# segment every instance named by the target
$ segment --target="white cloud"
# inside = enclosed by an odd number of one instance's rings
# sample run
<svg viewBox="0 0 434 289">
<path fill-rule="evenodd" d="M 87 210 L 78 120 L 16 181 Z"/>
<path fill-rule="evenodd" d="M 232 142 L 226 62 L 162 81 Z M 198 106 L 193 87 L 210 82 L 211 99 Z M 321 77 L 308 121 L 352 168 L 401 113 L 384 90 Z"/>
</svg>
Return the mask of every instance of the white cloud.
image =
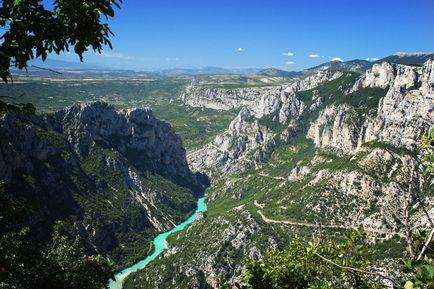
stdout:
<svg viewBox="0 0 434 289">
<path fill-rule="evenodd" d="M 243 50 L 243 48 L 239 47 L 237 50 L 238 52 L 242 52 Z"/>
<path fill-rule="evenodd" d="M 287 61 L 286 64 L 288 65 L 292 65 L 296 63 L 293 61 Z"/>
<path fill-rule="evenodd" d="M 380 59 L 378 58 L 373 58 L 369 57 L 365 59 L 367 60 L 365 61 L 376 61 Z"/>
<path fill-rule="evenodd" d="M 309 54 L 308 57 L 311 58 L 317 58 L 322 57 L 320 55 L 316 54 Z"/>
<path fill-rule="evenodd" d="M 294 56 L 294 53 L 292 52 L 285 52 L 287 53 L 283 53 L 283 55 L 288 56 Z"/>
<path fill-rule="evenodd" d="M 332 61 L 336 61 L 343 62 L 343 60 L 342 59 L 338 57 L 335 57 L 330 60 Z"/>
</svg>

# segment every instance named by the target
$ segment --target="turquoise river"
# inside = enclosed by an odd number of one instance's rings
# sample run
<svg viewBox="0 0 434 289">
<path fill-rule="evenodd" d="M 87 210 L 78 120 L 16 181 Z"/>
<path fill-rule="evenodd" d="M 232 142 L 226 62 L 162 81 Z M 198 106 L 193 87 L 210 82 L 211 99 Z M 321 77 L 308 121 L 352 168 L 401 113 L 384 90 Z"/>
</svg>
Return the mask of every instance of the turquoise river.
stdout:
<svg viewBox="0 0 434 289">
<path fill-rule="evenodd" d="M 206 207 L 205 198 L 203 197 L 198 199 L 197 204 L 197 208 L 195 212 L 185 221 L 181 223 L 172 229 L 166 232 L 160 234 L 155 237 L 153 241 L 154 249 L 153 253 L 142 260 L 130 266 L 115 274 L 116 281 L 110 280 L 109 285 L 109 289 L 121 289 L 124 280 L 130 273 L 134 272 L 143 268 L 160 255 L 167 247 L 167 237 L 173 233 L 183 230 L 185 227 L 193 222 L 199 212 L 205 212 L 207 208 Z"/>
</svg>

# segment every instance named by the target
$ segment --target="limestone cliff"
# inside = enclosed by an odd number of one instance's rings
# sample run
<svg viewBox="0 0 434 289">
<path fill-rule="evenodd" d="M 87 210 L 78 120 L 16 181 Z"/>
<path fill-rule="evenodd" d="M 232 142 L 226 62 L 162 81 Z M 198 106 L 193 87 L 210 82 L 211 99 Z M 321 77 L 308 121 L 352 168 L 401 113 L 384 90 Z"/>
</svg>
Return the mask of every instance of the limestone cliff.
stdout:
<svg viewBox="0 0 434 289">
<path fill-rule="evenodd" d="M 322 71 L 314 75 L 296 81 L 287 86 L 277 87 L 230 90 L 215 89 L 203 91 L 199 88 L 189 87 L 182 97 L 186 105 L 221 109 L 242 108 L 239 114 L 232 122 L 226 131 L 215 138 L 213 142 L 198 150 L 189 154 L 188 159 L 193 170 L 206 171 L 212 177 L 221 177 L 232 173 L 241 171 L 248 167 L 253 167 L 264 159 L 276 142 L 276 137 L 284 139 L 298 126 L 299 119 L 307 107 L 300 99 L 297 92 L 314 88 L 323 83 L 337 79 L 342 76 L 342 72 Z M 260 122 L 269 117 L 271 122 L 276 122 L 283 127 L 287 128 L 283 135 L 278 134 Z"/>
<path fill-rule="evenodd" d="M 354 92 L 365 88 L 378 87 L 388 89 L 385 97 L 381 98 L 374 115 L 364 115 L 361 121 L 356 122 L 357 118 L 356 108 L 345 106 L 329 106 L 322 110 L 318 118 L 312 123 L 307 136 L 313 140 L 318 147 L 331 147 L 348 153 L 352 153 L 359 149 L 363 143 L 376 140 L 413 150 L 417 149 L 417 144 L 420 137 L 434 122 L 434 60 L 428 60 L 422 67 L 387 63 L 377 64 L 356 82 L 350 92 Z"/>
<path fill-rule="evenodd" d="M 228 129 L 223 133 L 217 136 L 214 141 L 200 149 L 189 154 L 190 165 L 193 169 L 206 171 L 212 177 L 220 178 L 225 175 L 240 171 L 249 166 L 254 166 L 257 160 L 260 159 L 261 151 L 267 146 L 272 145 L 274 133 L 259 123 L 248 109 L 243 108 L 235 119 L 231 123 Z"/>
<path fill-rule="evenodd" d="M 340 238 L 347 230 L 363 227 L 376 249 L 390 260 L 402 258 L 405 251 L 405 234 L 408 227 L 428 228 L 434 216 L 434 199 L 432 195 L 432 180 L 424 176 L 420 152 L 417 146 L 421 134 L 434 125 L 433 78 L 433 60 L 428 60 L 422 67 L 388 63 L 376 64 L 364 74 L 325 71 L 280 87 L 246 89 L 252 97 L 243 97 L 236 103 L 238 90 L 231 92 L 228 103 L 242 110 L 227 130 L 204 148 L 188 155 L 192 167 L 212 172 L 214 184 L 207 193 L 208 209 L 207 216 L 180 235 L 178 240 L 171 244 L 170 254 L 152 264 L 142 272 L 133 275 L 127 280 L 132 288 L 142 285 L 150 287 L 162 285 L 167 288 L 218 288 L 218 275 L 230 280 L 239 279 L 243 268 L 239 265 L 244 257 L 259 258 L 271 247 L 283 248 L 294 235 L 308 237 L 320 234 L 325 237 Z M 214 88 L 212 96 L 199 93 L 201 88 L 193 88 L 183 98 L 187 105 L 209 107 L 222 102 L 220 108 L 224 109 L 226 91 Z"/>
<path fill-rule="evenodd" d="M 118 262 L 123 262 L 132 257 L 133 250 L 146 254 L 147 246 L 143 246 L 155 233 L 169 229 L 188 215 L 195 207 L 195 195 L 201 191 L 201 186 L 189 169 L 182 143 L 169 124 L 155 118 L 149 109 L 136 109 L 116 111 L 113 106 L 98 102 L 89 104 L 72 106 L 52 114 L 35 115 L 29 118 L 23 115 L 6 114 L 0 117 L 0 179 L 5 182 L 11 192 L 29 201 L 33 208 L 33 215 L 30 224 L 34 237 L 43 241 L 49 238 L 50 229 L 54 221 L 65 220 L 71 233 L 80 235 L 89 242 L 88 250 L 106 253 Z M 142 241 L 141 247 L 134 249 L 135 242 Z"/>
</svg>

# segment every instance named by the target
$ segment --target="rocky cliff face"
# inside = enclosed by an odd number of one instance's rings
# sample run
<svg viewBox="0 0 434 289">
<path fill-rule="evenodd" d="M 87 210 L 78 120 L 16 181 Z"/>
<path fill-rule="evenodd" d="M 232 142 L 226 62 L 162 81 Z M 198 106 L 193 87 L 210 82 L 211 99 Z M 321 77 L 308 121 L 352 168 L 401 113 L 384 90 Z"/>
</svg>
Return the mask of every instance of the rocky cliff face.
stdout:
<svg viewBox="0 0 434 289">
<path fill-rule="evenodd" d="M 125 154 L 134 155 L 130 160 L 138 169 L 150 170 L 162 176 L 170 179 L 184 186 L 194 188 L 195 180 L 188 167 L 183 146 L 181 140 L 168 123 L 156 119 L 149 109 L 138 109 L 115 111 L 112 107 L 102 103 L 81 106 L 79 112 L 71 115 L 71 109 L 58 112 L 56 118 L 64 119 L 63 128 L 69 139 L 76 140 L 76 148 L 81 153 L 86 153 L 95 142 L 111 148 Z M 73 120 L 78 118 L 78 122 Z"/>
<path fill-rule="evenodd" d="M 232 122 L 226 131 L 216 137 L 214 141 L 203 148 L 189 154 L 188 159 L 193 170 L 206 171 L 212 177 L 218 176 L 222 177 L 228 174 L 241 171 L 248 167 L 253 167 L 262 160 L 276 143 L 276 132 L 260 123 L 267 117 L 271 122 L 275 122 L 287 129 L 283 135 L 279 134 L 279 138 L 287 138 L 291 131 L 297 127 L 299 119 L 307 107 L 296 94 L 300 91 L 312 89 L 325 82 L 337 79 L 342 76 L 343 72 L 333 72 L 323 71 L 316 74 L 294 82 L 287 86 L 283 87 L 258 88 L 231 90 L 213 89 L 204 91 L 199 88 L 189 88 L 181 97 L 186 105 L 223 109 L 242 108 L 239 114 Z"/>
<path fill-rule="evenodd" d="M 184 104 L 193 107 L 202 107 L 223 110 L 238 109 L 243 107 L 253 111 L 256 117 L 260 118 L 265 115 L 270 114 L 281 108 L 283 103 L 287 105 L 292 102 L 294 93 L 301 90 L 307 90 L 315 87 L 323 83 L 340 77 L 344 73 L 338 72 L 321 71 L 311 76 L 293 82 L 286 86 L 261 87 L 232 89 L 210 88 L 195 86 L 190 86 L 186 88 L 185 92 L 181 94 L 180 98 Z M 285 107 L 281 113 L 285 115 Z"/>
<path fill-rule="evenodd" d="M 354 123 L 354 116 L 357 114 L 353 108 L 345 104 L 337 106 L 331 105 L 322 110 L 319 116 L 311 125 L 306 137 L 312 139 L 317 147 L 323 148 L 332 147 L 341 151 L 349 152 L 353 151 L 357 144 L 359 132 L 359 128 L 357 123 Z"/>
<path fill-rule="evenodd" d="M 155 118 L 149 109 L 138 109 L 115 111 L 113 107 L 104 103 L 97 103 L 77 105 L 59 111 L 52 115 L 36 116 L 29 120 L 28 125 L 21 128 L 12 115 L 7 115 L 2 118 L 2 134 L 9 137 L 9 148 L 15 151 L 9 151 L 3 146 L 4 156 L 10 158 L 6 160 L 0 159 L 1 178 L 6 180 L 10 179 L 13 170 L 25 167 L 24 161 L 32 156 L 44 162 L 50 155 L 54 153 L 55 147 L 44 147 L 44 139 L 38 138 L 32 129 L 32 125 L 44 130 L 64 135 L 69 145 L 80 158 L 86 157 L 94 146 L 106 147 L 124 154 L 134 153 L 132 160 L 138 168 L 151 170 L 170 179 L 188 184 L 194 184 L 194 179 L 188 167 L 181 141 L 169 124 Z M 12 133 L 23 133 L 17 138 L 12 138 Z M 21 154 L 19 158 L 15 155 L 11 155 L 12 152 Z"/>
<path fill-rule="evenodd" d="M 273 139 L 274 133 L 259 123 L 248 109 L 243 108 L 235 119 L 231 123 L 229 127 L 224 133 L 217 136 L 213 142 L 198 150 L 189 154 L 190 166 L 196 170 L 206 170 L 211 177 L 221 177 L 235 172 L 240 171 L 249 166 L 254 166 L 256 162 L 261 156 L 262 149 L 273 144 Z"/>
<path fill-rule="evenodd" d="M 128 280 L 131 289 L 142 284 L 151 287 L 159 285 L 169 288 L 218 288 L 217 276 L 221 275 L 230 280 L 238 278 L 243 269 L 239 265 L 244 257 L 259 258 L 270 247 L 281 248 L 295 234 L 309 237 L 320 232 L 325 235 L 340 236 L 347 230 L 363 227 L 381 254 L 391 258 L 400 258 L 404 254 L 406 222 L 411 226 L 426 227 L 434 216 L 434 200 L 430 191 L 433 181 L 423 176 L 423 164 L 417 144 L 421 134 L 434 125 L 433 80 L 433 60 L 429 60 L 422 67 L 385 63 L 375 65 L 363 75 L 346 72 L 331 72 L 326 70 L 309 78 L 271 89 L 249 88 L 251 98 L 244 97 L 234 106 L 242 110 L 227 130 L 204 148 L 189 155 L 191 167 L 212 172 L 214 184 L 207 193 L 208 215 L 178 237 L 165 258 L 158 260 L 143 272 L 131 276 Z M 185 104 L 209 107 L 218 102 L 225 104 L 225 91 L 215 89 L 211 98 L 194 88 L 193 98 L 191 92 L 184 95 Z M 229 103 L 236 103 L 235 91 L 229 98 Z M 410 218 L 405 219 L 410 209 Z"/>
<path fill-rule="evenodd" d="M 433 74 L 434 60 L 428 60 L 422 67 L 387 63 L 375 64 L 372 69 L 367 71 L 354 85 L 350 92 L 376 87 L 387 89 L 387 94 L 379 102 L 376 114 L 372 116 L 366 115 L 356 124 L 353 120 L 357 120 L 356 109 L 345 106 L 327 106 L 320 114 L 318 118 L 312 123 L 307 136 L 313 140 L 318 147 L 331 147 L 348 153 L 355 152 L 364 143 L 375 140 L 385 142 L 412 150 L 417 149 L 417 144 L 420 137 L 434 123 L 434 78 Z"/>
<path fill-rule="evenodd" d="M 385 76 L 389 81 L 387 85 L 390 87 L 386 96 L 380 101 L 377 112 L 377 117 L 371 122 L 366 123 L 363 127 L 366 127 L 365 140 L 371 140 L 377 138 L 381 141 L 385 141 L 397 146 L 403 146 L 412 150 L 416 149 L 419 138 L 434 122 L 434 60 L 430 59 L 422 67 L 418 67 L 384 63 L 379 67 L 378 65 L 374 66 L 372 70 L 367 72 L 360 82 L 355 84 L 364 87 L 384 85 L 385 81 L 381 76 Z"/>
<path fill-rule="evenodd" d="M 155 232 L 166 230 L 187 216 L 195 207 L 195 196 L 202 188 L 188 167 L 185 152 L 180 139 L 175 133 L 170 125 L 155 118 L 149 109 L 137 109 L 116 111 L 113 107 L 104 103 L 93 103 L 73 106 L 52 114 L 28 117 L 9 114 L 2 116 L 0 120 L 0 179 L 6 182 L 10 191 L 30 201 L 33 205 L 32 230 L 36 238 L 47 240 L 53 222 L 57 220 L 66 220 L 70 230 L 83 236 L 91 245 L 88 249 L 107 253 L 120 262 L 132 257 L 130 252 L 122 252 L 122 247 L 134 249 L 132 242 L 149 240 Z M 146 249 L 140 249 L 144 255 Z"/>
</svg>

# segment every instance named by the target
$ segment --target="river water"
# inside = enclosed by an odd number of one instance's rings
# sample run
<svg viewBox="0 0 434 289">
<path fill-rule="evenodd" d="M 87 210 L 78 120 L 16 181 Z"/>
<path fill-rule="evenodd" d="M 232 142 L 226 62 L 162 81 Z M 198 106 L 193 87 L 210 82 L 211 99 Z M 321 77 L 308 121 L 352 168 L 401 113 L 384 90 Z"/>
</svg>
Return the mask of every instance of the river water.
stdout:
<svg viewBox="0 0 434 289">
<path fill-rule="evenodd" d="M 109 283 L 109 289 L 121 289 L 124 279 L 130 274 L 143 268 L 156 258 L 167 249 L 167 237 L 173 233 L 183 230 L 185 227 L 193 222 L 199 212 L 205 212 L 207 208 L 206 207 L 205 198 L 203 197 L 198 199 L 197 204 L 197 208 L 195 212 L 185 221 L 181 223 L 169 231 L 160 234 L 155 237 L 153 241 L 154 249 L 153 253 L 142 260 L 130 266 L 115 274 L 116 281 L 110 280 Z"/>
</svg>

